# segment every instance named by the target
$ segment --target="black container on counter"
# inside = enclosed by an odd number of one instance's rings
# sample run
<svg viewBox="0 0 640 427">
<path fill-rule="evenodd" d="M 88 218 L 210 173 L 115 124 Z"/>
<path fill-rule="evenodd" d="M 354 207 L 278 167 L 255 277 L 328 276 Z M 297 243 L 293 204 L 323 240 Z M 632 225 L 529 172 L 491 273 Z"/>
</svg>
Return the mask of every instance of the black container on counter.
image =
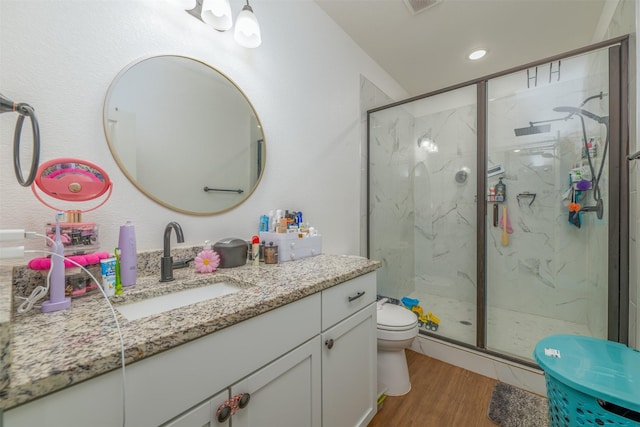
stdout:
<svg viewBox="0 0 640 427">
<path fill-rule="evenodd" d="M 246 240 L 235 238 L 225 238 L 215 243 L 213 248 L 220 257 L 220 268 L 229 268 L 241 266 L 246 264 L 248 251 L 248 246 Z"/>
</svg>

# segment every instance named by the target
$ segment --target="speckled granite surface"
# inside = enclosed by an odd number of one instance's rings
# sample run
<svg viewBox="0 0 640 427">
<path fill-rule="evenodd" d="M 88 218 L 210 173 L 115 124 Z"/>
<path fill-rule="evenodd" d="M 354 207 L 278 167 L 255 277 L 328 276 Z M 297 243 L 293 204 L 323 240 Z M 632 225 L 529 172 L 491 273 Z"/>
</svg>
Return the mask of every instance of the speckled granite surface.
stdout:
<svg viewBox="0 0 640 427">
<path fill-rule="evenodd" d="M 155 271 L 153 276 L 140 276 L 135 286 L 125 288 L 124 295 L 111 297 L 112 304 L 117 305 L 185 288 L 221 281 L 226 281 L 246 288 L 237 293 L 129 322 L 117 313 L 124 340 L 125 360 L 128 364 L 221 329 L 379 268 L 380 263 L 356 256 L 322 255 L 281 264 L 253 266 L 249 264 L 234 269 L 222 269 L 210 274 L 200 274 L 192 267 L 174 271 L 174 282 L 160 284 L 153 263 L 156 257 L 138 257 L 139 272 Z M 9 384 L 0 395 L 0 408 L 7 409 L 120 367 L 120 341 L 112 313 L 101 294 L 94 294 L 72 300 L 72 307 L 67 310 L 45 314 L 36 311 L 30 315 L 13 316 L 7 349 L 11 352 L 12 363 L 2 369 L 8 373 Z M 7 278 L 0 275 L 0 294 L 4 305 L 7 298 L 1 293 L 6 291 Z"/>
<path fill-rule="evenodd" d="M 12 298 L 11 286 L 12 280 L 12 266 L 0 265 L 0 396 L 4 395 L 9 382 L 9 371 L 11 363 L 10 340 L 10 326 Z"/>
</svg>

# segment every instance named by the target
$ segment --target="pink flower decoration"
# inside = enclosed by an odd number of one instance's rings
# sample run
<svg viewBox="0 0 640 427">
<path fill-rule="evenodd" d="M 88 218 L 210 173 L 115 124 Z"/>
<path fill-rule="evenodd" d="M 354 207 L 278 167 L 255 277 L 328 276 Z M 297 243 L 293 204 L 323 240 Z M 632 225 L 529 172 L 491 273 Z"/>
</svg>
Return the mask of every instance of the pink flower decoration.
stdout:
<svg viewBox="0 0 640 427">
<path fill-rule="evenodd" d="M 220 263 L 220 259 L 218 254 L 213 250 L 209 249 L 205 249 L 196 256 L 195 261 L 195 266 L 197 270 L 201 273 L 210 273 L 217 269 Z"/>
</svg>

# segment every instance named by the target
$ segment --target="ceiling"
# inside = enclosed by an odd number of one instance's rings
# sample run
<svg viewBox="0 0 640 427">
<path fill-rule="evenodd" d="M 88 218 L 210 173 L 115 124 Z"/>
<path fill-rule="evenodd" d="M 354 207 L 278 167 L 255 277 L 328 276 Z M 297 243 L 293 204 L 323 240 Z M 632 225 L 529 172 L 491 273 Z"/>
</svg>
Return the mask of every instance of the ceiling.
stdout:
<svg viewBox="0 0 640 427">
<path fill-rule="evenodd" d="M 379 64 L 412 96 L 419 95 L 559 54 L 602 40 L 618 0 L 445 0 L 414 14 L 403 0 L 315 0 L 324 11 L 371 57 Z M 480 46 L 489 52 L 482 60 L 468 61 L 467 54 Z"/>
</svg>

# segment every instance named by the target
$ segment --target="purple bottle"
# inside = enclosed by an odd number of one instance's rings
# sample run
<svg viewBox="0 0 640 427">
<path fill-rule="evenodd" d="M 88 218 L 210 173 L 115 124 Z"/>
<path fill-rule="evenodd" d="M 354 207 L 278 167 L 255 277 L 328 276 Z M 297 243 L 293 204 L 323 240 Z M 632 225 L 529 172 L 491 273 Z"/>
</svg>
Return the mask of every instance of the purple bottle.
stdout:
<svg viewBox="0 0 640 427">
<path fill-rule="evenodd" d="M 136 284 L 137 270 L 137 255 L 135 233 L 135 229 L 132 221 L 126 221 L 125 225 L 120 226 L 119 239 L 119 247 L 121 252 L 120 257 L 120 266 L 121 282 L 123 286 L 130 286 Z"/>
</svg>

